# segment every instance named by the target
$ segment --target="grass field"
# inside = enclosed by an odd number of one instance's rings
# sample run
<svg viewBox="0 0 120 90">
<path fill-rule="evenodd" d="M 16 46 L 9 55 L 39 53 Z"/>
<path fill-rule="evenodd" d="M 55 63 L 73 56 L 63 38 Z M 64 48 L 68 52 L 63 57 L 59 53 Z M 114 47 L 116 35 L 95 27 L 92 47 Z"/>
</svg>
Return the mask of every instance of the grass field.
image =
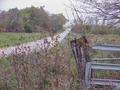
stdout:
<svg viewBox="0 0 120 90">
<path fill-rule="evenodd" d="M 90 34 L 92 35 L 88 35 L 89 39 L 93 42 L 91 43 L 105 43 L 116 44 L 120 44 L 120 35 L 111 34 L 101 35 L 96 35 Z"/>
<path fill-rule="evenodd" d="M 90 42 L 90 45 L 99 44 L 116 44 L 120 45 L 120 35 L 116 34 L 108 34 L 104 35 L 100 34 L 97 35 L 93 34 L 88 34 L 86 35 Z M 100 58 L 105 57 L 103 58 L 107 57 L 111 58 L 109 57 L 118 57 L 120 55 L 118 52 L 119 55 L 117 55 L 114 51 L 114 56 L 113 53 L 109 52 L 105 51 L 107 52 L 103 51 L 97 50 L 91 50 L 90 54 L 91 54 L 92 57 L 94 57 L 98 58 L 96 57 Z M 70 33 L 68 37 L 67 36 L 68 42 L 69 44 L 70 40 L 73 40 L 75 38 L 80 38 L 81 37 L 79 33 Z"/>
<path fill-rule="evenodd" d="M 47 37 L 47 34 L 43 33 L 0 33 L 0 48 L 6 47 L 18 44 L 31 41 L 38 40 L 44 37 Z"/>
<path fill-rule="evenodd" d="M 104 35 L 100 34 L 88 34 L 86 35 L 89 40 L 90 40 L 91 44 L 102 43 L 116 44 L 120 44 L 120 35 L 116 34 L 108 34 Z M 66 38 L 70 40 L 71 38 L 71 40 L 75 38 L 79 38 L 82 36 L 78 33 L 70 33 L 68 37 Z"/>
</svg>

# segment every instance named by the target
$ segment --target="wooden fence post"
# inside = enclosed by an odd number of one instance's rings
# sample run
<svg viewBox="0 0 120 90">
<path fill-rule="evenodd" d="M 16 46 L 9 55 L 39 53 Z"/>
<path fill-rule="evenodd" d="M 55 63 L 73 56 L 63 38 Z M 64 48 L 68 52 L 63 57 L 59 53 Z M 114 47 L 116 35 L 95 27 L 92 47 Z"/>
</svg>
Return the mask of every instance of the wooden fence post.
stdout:
<svg viewBox="0 0 120 90">
<path fill-rule="evenodd" d="M 79 80 L 82 82 L 82 85 L 85 85 L 85 73 L 86 63 L 89 62 L 90 62 L 90 56 L 89 58 L 88 47 L 89 49 L 88 44 L 86 37 L 82 36 L 84 37 L 78 38 L 80 39 L 75 39 L 70 42 L 73 54 L 74 54 L 75 59 L 78 73 Z"/>
</svg>

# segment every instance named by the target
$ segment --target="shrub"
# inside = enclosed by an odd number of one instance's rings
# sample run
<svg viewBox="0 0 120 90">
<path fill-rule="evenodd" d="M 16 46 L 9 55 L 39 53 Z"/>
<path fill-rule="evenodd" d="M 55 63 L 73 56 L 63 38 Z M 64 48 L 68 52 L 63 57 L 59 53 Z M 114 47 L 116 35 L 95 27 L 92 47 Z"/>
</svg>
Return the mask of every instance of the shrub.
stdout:
<svg viewBox="0 0 120 90">
<path fill-rule="evenodd" d="M 26 24 L 24 27 L 25 32 L 28 33 L 32 33 L 32 29 L 30 25 Z"/>
</svg>

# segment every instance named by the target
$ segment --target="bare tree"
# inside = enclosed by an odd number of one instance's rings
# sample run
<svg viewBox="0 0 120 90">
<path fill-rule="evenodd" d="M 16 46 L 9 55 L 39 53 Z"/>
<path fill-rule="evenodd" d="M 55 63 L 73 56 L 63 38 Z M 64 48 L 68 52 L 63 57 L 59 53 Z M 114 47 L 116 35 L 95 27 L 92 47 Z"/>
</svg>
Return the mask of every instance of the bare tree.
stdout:
<svg viewBox="0 0 120 90">
<path fill-rule="evenodd" d="M 105 20 L 108 22 L 109 22 L 110 25 L 115 25 L 120 24 L 120 0 L 77 0 L 76 2 L 80 4 L 77 6 L 76 5 L 77 10 L 76 11 L 80 13 L 82 13 L 94 15 L 99 16 L 100 19 Z"/>
</svg>

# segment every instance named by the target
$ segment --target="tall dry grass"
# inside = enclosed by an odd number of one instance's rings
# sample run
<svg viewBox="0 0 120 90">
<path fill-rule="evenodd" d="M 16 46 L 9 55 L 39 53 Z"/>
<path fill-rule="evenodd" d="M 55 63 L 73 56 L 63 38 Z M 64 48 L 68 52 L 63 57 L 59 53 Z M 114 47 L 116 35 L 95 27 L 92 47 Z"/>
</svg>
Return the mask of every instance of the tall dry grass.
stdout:
<svg viewBox="0 0 120 90">
<path fill-rule="evenodd" d="M 32 53 L 26 53 L 26 51 L 30 52 L 32 50 L 28 47 L 16 48 L 15 52 L 17 52 L 7 59 L 6 57 L 6 62 L 10 64 L 8 65 L 7 65 L 3 68 L 1 68 L 0 74 L 3 79 L 4 77 L 4 80 L 0 80 L 0 90 L 77 90 L 78 87 L 79 89 L 79 82 L 75 82 L 77 81 L 77 73 L 74 60 L 73 59 L 71 50 L 69 46 L 67 45 L 62 45 L 58 42 L 56 40 L 56 44 L 53 48 L 49 49 L 46 47 L 45 49 L 41 49 L 40 52 L 34 50 L 34 52 Z M 4 64 L 3 66 L 5 65 L 5 61 L 3 64 Z M 3 61 L 3 59 L 0 60 Z M 12 80 L 11 81 L 11 82 L 8 81 Z M 26 50 L 21 50 L 24 49 Z M 14 84 L 14 89 L 13 87 Z M 3 73 L 2 71 L 3 69 Z M 39 46 L 38 47 L 39 49 Z M 12 82 L 14 83 L 11 83 Z M 2 85 L 3 84 L 5 85 Z"/>
<path fill-rule="evenodd" d="M 82 87 L 83 86 L 80 86 L 81 81 L 79 81 L 76 66 L 75 62 L 69 43 L 69 39 L 68 42 L 64 42 L 67 44 L 63 44 L 63 45 L 56 41 L 57 44 L 52 48 L 50 49 L 49 50 L 47 46 L 46 49 L 41 49 L 40 52 L 36 51 L 32 52 L 34 53 L 27 54 L 26 51 L 30 52 L 31 50 L 29 47 L 16 48 L 16 55 L 12 55 L 11 57 L 6 58 L 2 58 L 0 61 L 0 90 L 83 90 Z M 119 75 L 120 75 L 118 72 L 111 73 L 110 71 L 105 73 L 104 71 L 93 74 L 96 77 L 100 77 L 105 78 L 105 76 L 114 78 L 119 79 Z M 109 86 L 104 87 L 94 88 L 97 86 L 93 86 L 92 89 L 93 90 L 114 90 L 113 87 L 107 87 Z M 109 54 L 110 53 L 106 54 L 107 57 L 111 56 L 112 57 L 118 57 L 119 55 L 118 53 L 116 54 L 117 53 Z M 94 55 L 103 57 L 105 55 L 98 54 L 101 52 L 93 52 L 93 54 L 96 53 L 98 53 Z M 26 49 L 22 51 L 23 48 Z M 40 48 L 39 45 L 38 48 Z M 117 63 L 119 62 L 114 62 Z"/>
</svg>

